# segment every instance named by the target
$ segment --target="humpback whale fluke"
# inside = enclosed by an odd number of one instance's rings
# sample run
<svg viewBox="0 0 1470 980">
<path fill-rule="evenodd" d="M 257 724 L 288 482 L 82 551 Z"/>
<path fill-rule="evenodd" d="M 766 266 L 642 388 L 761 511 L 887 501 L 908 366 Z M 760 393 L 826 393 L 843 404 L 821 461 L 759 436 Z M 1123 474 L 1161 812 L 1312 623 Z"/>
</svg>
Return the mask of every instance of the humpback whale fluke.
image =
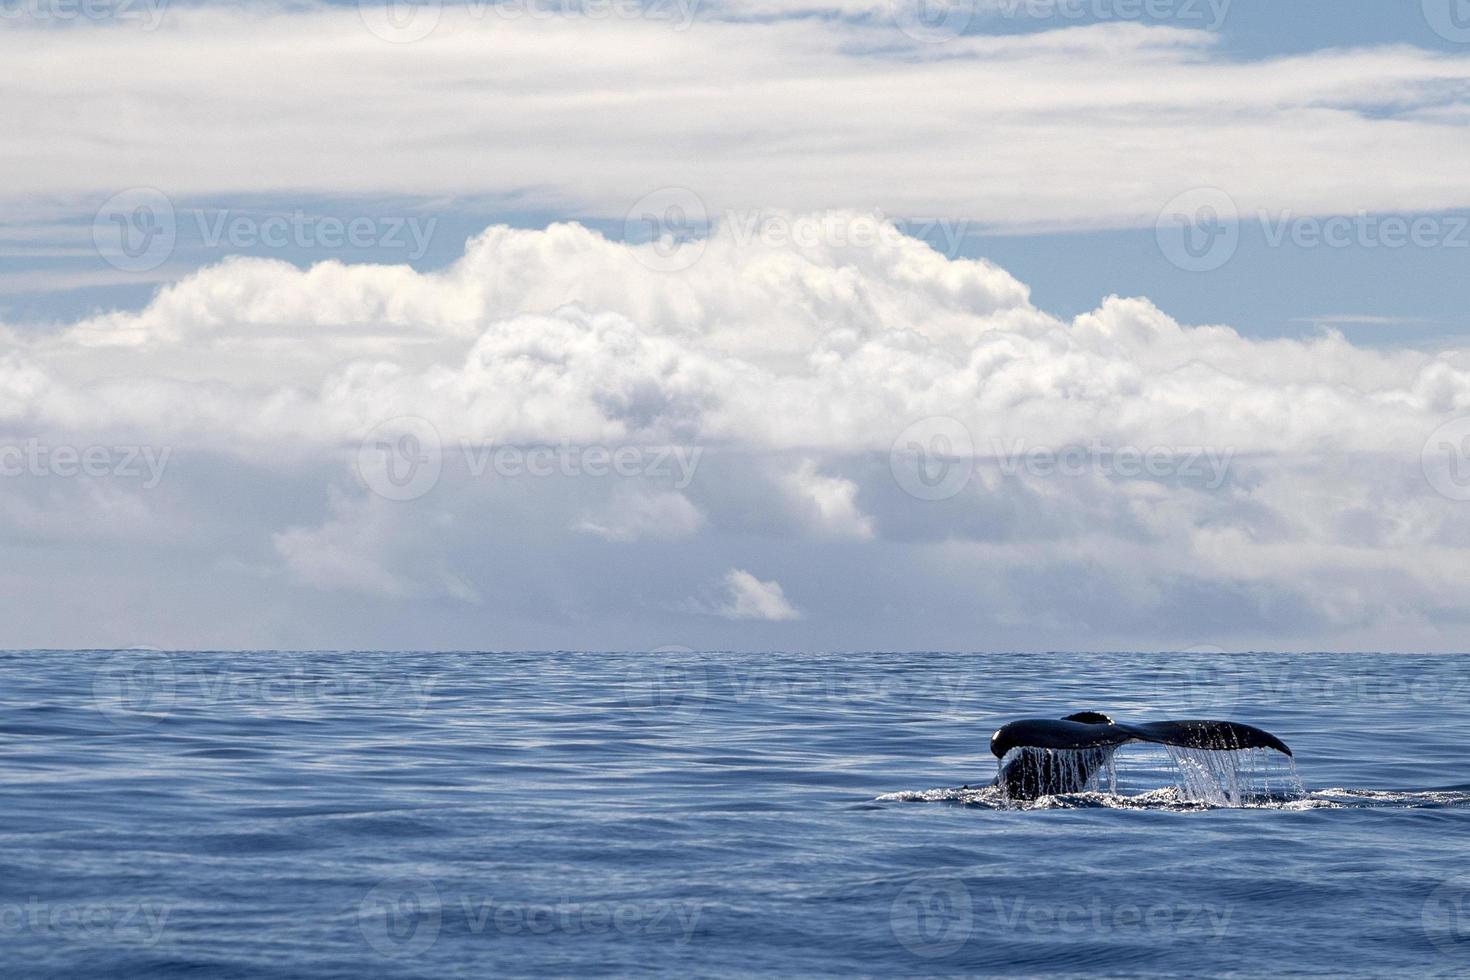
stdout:
<svg viewBox="0 0 1470 980">
<path fill-rule="evenodd" d="M 991 752 L 1001 760 L 1014 749 L 1023 750 L 997 774 L 996 782 L 1010 798 L 1030 800 L 1041 796 L 1082 791 L 1096 771 L 1107 763 L 1115 749 L 1132 741 L 1194 749 L 1215 750 L 1270 749 L 1292 756 L 1291 749 L 1277 737 L 1261 729 L 1235 721 L 1187 720 L 1134 724 L 1115 721 L 1100 712 L 1079 712 L 1060 720 L 1032 719 L 1011 722 L 995 732 L 991 739 Z"/>
</svg>

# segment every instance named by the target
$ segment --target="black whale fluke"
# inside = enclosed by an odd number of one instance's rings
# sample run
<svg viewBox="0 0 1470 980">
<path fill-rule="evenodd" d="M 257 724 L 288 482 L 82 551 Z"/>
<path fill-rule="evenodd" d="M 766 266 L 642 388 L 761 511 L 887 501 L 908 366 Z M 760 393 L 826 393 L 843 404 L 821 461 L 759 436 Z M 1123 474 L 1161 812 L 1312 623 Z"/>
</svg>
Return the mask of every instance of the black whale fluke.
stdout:
<svg viewBox="0 0 1470 980">
<path fill-rule="evenodd" d="M 1116 721 L 1098 712 L 1079 712 L 1060 720 L 1031 719 L 1012 722 L 993 733 L 990 751 L 1000 759 L 1013 749 L 1072 750 L 1075 754 L 1062 758 L 1051 752 L 1024 752 L 1001 770 L 995 781 L 1013 798 L 1034 799 L 1039 796 L 1082 791 L 1096 770 L 1106 764 L 1114 749 L 1133 741 L 1207 750 L 1272 749 L 1291 757 L 1291 749 L 1274 735 L 1253 726 L 1235 722 L 1207 720 L 1184 720 L 1134 724 Z"/>
</svg>

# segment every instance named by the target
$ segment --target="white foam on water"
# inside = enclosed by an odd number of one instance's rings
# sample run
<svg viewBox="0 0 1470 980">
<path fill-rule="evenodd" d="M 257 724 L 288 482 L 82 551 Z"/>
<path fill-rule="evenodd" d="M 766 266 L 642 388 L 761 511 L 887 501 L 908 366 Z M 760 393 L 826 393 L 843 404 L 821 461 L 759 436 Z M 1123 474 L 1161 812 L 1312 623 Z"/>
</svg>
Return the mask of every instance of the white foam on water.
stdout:
<svg viewBox="0 0 1470 980">
<path fill-rule="evenodd" d="M 970 787 L 887 794 L 878 801 L 917 802 L 953 802 L 997 808 L 1047 809 L 1088 807 L 1181 809 L 1192 810 L 1220 807 L 1280 807 L 1308 800 L 1293 759 L 1271 749 L 1204 750 L 1132 742 L 1099 758 L 1100 750 L 1015 748 L 999 761 L 1001 769 L 1019 759 L 1056 780 L 1079 788 L 1075 791 L 1031 800 L 1011 799 L 1000 786 Z M 1313 806 L 1333 806 L 1332 800 L 1313 800 Z"/>
</svg>

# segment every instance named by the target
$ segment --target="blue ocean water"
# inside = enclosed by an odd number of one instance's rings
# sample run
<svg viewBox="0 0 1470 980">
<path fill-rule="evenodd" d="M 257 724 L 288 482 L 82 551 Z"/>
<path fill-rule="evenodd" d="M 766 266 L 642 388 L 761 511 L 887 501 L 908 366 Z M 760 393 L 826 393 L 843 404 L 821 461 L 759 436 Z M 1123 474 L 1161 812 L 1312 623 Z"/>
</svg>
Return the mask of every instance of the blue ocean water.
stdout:
<svg viewBox="0 0 1470 980">
<path fill-rule="evenodd" d="M 1464 657 L 1180 655 L 182 653 L 96 651 L 0 653 L 0 973 L 7 977 L 413 977 L 646 974 L 1326 975 L 1470 975 L 1470 660 Z M 1222 716 L 1266 727 L 1293 746 L 1305 796 L 1248 807 L 1203 807 L 1163 792 L 1137 800 L 1091 793 L 1008 810 L 972 788 L 994 777 L 988 735 L 1015 717 L 1054 717 L 1087 707 L 1131 720 Z"/>
</svg>

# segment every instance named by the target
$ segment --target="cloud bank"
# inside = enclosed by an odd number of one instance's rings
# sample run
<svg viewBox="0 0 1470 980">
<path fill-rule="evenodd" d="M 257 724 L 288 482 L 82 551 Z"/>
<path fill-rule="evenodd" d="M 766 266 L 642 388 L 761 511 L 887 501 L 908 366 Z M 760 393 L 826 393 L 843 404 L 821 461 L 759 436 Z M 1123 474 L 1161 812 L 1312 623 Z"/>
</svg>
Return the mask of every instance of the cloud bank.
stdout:
<svg viewBox="0 0 1470 980">
<path fill-rule="evenodd" d="M 1465 645 L 1462 578 L 1470 567 L 1465 521 L 1470 369 L 1467 352 L 1359 349 L 1331 330 L 1310 341 L 1250 341 L 1224 325 L 1183 326 L 1143 298 L 1106 297 L 1095 310 L 1067 321 L 1034 307 L 1024 284 L 990 262 L 950 258 L 861 212 L 769 216 L 822 231 L 778 241 L 728 226 L 677 247 L 618 243 L 573 223 L 532 231 L 490 227 L 446 270 L 230 259 L 162 289 L 142 311 L 100 314 L 44 335 L 5 329 L 0 364 L 0 443 L 36 440 L 53 452 L 8 476 L 0 523 L 13 643 L 280 646 L 349 642 L 402 646 L 1144 647 L 1230 646 L 1446 648 Z M 118 472 L 78 473 L 56 448 L 168 448 L 169 470 L 154 488 Z"/>
<path fill-rule="evenodd" d="M 667 186 L 692 188 L 712 212 L 756 206 L 808 210 L 879 206 L 892 215 L 967 218 L 1002 227 L 1150 225 L 1168 200 L 1197 186 L 1224 187 L 1247 214 L 1263 207 L 1312 214 L 1431 211 L 1470 206 L 1460 163 L 1470 151 L 1466 96 L 1470 57 L 1388 45 L 1261 59 L 1231 58 L 1205 25 L 1113 22 L 1018 34 L 967 34 L 938 44 L 906 31 L 888 3 L 698 4 L 692 23 L 667 4 L 668 17 L 500 16 L 498 3 L 446 3 L 426 37 L 394 44 L 371 32 L 355 5 L 169 6 L 159 28 L 82 21 L 63 30 L 22 18 L 0 33 L 0 56 L 8 70 L 0 183 L 15 215 L 95 210 L 113 192 L 154 186 L 183 202 L 229 195 L 341 195 L 431 201 L 484 198 L 499 207 L 621 219 L 645 194 Z"/>
</svg>

